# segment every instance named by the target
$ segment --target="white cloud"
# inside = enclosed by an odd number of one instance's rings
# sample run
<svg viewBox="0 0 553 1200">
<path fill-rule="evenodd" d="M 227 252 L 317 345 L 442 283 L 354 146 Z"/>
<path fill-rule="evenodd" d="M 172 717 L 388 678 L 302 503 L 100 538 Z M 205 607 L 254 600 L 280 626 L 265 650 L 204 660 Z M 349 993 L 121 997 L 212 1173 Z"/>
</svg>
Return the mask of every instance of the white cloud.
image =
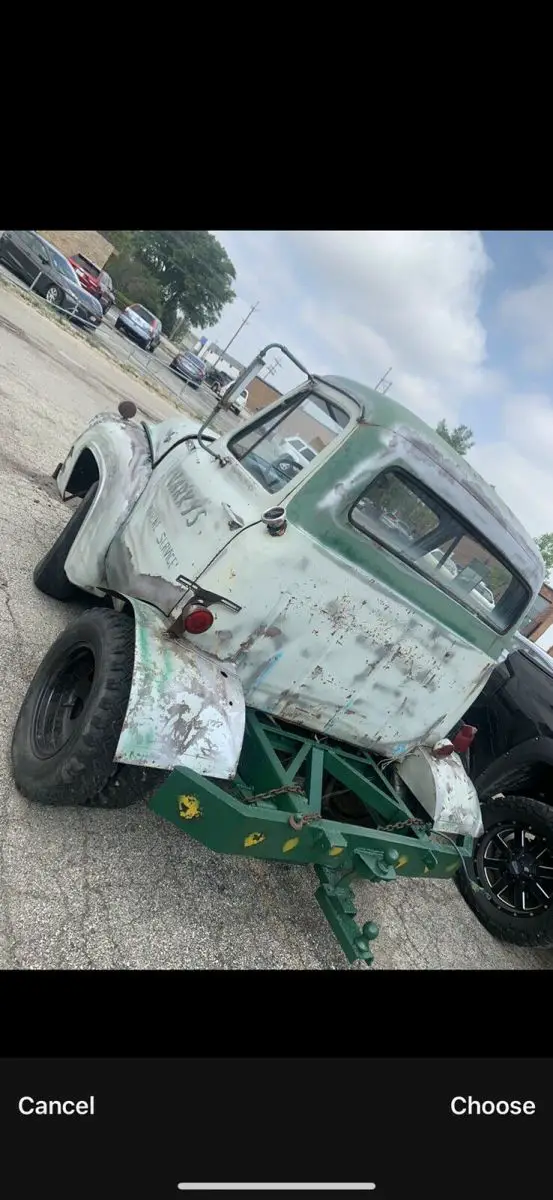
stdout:
<svg viewBox="0 0 553 1200">
<path fill-rule="evenodd" d="M 485 372 L 485 332 L 478 315 L 482 287 L 489 265 L 480 234 L 468 232 L 419 232 L 330 231 L 248 232 L 217 233 L 237 267 L 236 291 L 241 300 L 225 313 L 219 328 L 213 331 L 217 340 L 227 340 L 251 303 L 260 300 L 260 310 L 236 340 L 235 353 L 243 361 L 251 358 L 266 340 L 284 342 L 311 369 L 347 374 L 373 384 L 391 365 L 394 396 L 434 423 L 442 416 L 454 421 L 462 401 L 490 385 Z M 284 371 L 279 378 L 287 386 Z"/>
<path fill-rule="evenodd" d="M 523 365 L 532 370 L 543 370 L 553 365 L 553 262 L 549 258 L 546 262 L 545 271 L 541 278 L 525 288 L 513 289 L 507 292 L 500 303 L 499 312 L 504 325 L 519 343 Z"/>
<path fill-rule="evenodd" d="M 553 454 L 553 408 L 547 394 L 517 394 L 498 364 L 487 362 L 486 333 L 480 313 L 483 285 L 492 266 L 480 233 L 467 231 L 229 231 L 216 233 L 237 268 L 237 300 L 210 334 L 224 346 L 254 301 L 260 301 L 259 309 L 235 341 L 231 353 L 247 363 L 266 342 L 283 342 L 309 368 L 322 373 L 344 374 L 372 385 L 391 366 L 392 395 L 433 425 L 442 417 L 453 424 L 466 419 L 466 401 L 478 401 L 485 414 L 487 404 L 493 402 L 494 442 L 486 443 L 479 439 L 469 458 L 485 478 L 492 484 L 534 536 L 553 527 L 549 464 Z M 535 286 L 507 296 L 501 307 L 502 318 L 544 363 L 553 359 L 553 265 L 547 264 L 548 274 Z M 285 391 L 298 380 L 283 368 L 272 382 Z"/>
<path fill-rule="evenodd" d="M 540 393 L 509 396 L 504 406 L 497 440 L 492 443 L 476 444 L 468 456 L 472 464 L 486 480 L 494 485 L 501 496 L 521 520 L 533 537 L 553 529 L 553 499 L 551 485 L 551 463 L 553 459 L 553 405 L 547 395 Z"/>
</svg>

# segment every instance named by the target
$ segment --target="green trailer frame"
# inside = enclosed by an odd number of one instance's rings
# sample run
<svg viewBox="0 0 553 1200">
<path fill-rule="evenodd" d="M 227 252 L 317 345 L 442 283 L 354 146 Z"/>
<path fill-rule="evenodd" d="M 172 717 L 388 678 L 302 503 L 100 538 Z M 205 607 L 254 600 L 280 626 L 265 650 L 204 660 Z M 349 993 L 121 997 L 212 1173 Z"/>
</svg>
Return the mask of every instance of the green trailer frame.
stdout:
<svg viewBox="0 0 553 1200">
<path fill-rule="evenodd" d="M 361 928 L 356 920 L 356 906 L 352 883 L 357 879 L 384 882 L 407 876 L 449 879 L 471 852 L 471 839 L 431 835 L 431 822 L 415 817 L 370 754 L 324 739 L 312 738 L 254 710 L 247 710 L 242 752 L 236 777 L 230 784 L 221 784 L 184 768 L 175 769 L 149 801 L 151 809 L 214 851 L 259 859 L 313 865 L 320 881 L 315 895 L 348 960 L 373 961 L 372 943 L 379 933 L 377 925 L 369 921 Z M 359 824 L 327 816 L 329 800 L 338 795 L 337 784 L 341 792 L 357 802 Z"/>
</svg>

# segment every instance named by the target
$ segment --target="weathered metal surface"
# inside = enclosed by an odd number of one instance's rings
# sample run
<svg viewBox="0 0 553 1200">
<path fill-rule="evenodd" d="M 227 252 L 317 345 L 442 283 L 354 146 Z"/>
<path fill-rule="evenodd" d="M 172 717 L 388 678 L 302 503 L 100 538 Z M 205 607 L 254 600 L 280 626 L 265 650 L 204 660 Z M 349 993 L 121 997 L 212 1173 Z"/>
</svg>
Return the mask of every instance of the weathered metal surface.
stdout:
<svg viewBox="0 0 553 1200">
<path fill-rule="evenodd" d="M 390 398 L 354 381 L 334 376 L 325 376 L 325 381 L 329 386 L 346 387 L 364 407 L 364 428 L 367 433 L 369 426 L 378 427 L 396 435 L 389 441 L 390 452 L 398 454 L 415 474 L 422 472 L 422 479 L 446 502 L 472 522 L 475 528 L 497 548 L 528 582 L 534 592 L 538 593 L 545 575 L 544 564 L 536 544 L 522 524 L 496 492 L 474 469 L 466 459 L 458 455 L 445 441 L 414 414 Z"/>
<path fill-rule="evenodd" d="M 433 819 L 433 829 L 437 832 L 476 838 L 482 834 L 483 828 L 479 799 L 475 787 L 465 771 L 461 758 L 455 753 L 443 758 L 435 758 L 422 746 L 405 757 L 397 766 L 397 774 Z"/>
<path fill-rule="evenodd" d="M 175 418 L 156 423 L 148 422 L 142 423 L 149 440 L 154 465 L 178 442 L 187 437 L 193 438 L 200 428 L 202 423 L 200 420 L 187 417 L 182 414 Z M 219 436 L 214 429 L 205 429 L 205 434 L 215 438 Z"/>
<path fill-rule="evenodd" d="M 283 538 L 272 539 L 261 524 L 248 530 L 202 576 L 203 586 L 224 594 L 243 607 L 239 615 L 220 611 L 212 628 L 200 638 L 202 646 L 235 666 L 243 685 L 247 705 L 318 732 L 389 755 L 400 755 L 420 743 L 431 744 L 449 731 L 493 668 L 493 658 L 465 641 L 387 585 L 331 555 L 321 556 L 318 545 L 290 523 Z"/>
<path fill-rule="evenodd" d="M 268 494 L 231 454 L 228 466 L 222 469 L 219 462 L 201 449 L 193 438 L 180 441 L 178 435 L 179 419 L 155 430 L 157 463 L 149 485 L 110 548 L 106 563 L 106 574 L 111 588 L 153 603 L 168 615 L 186 598 L 185 589 L 176 582 L 180 574 L 192 580 L 202 576 L 209 563 L 223 553 L 230 542 L 234 553 L 242 554 L 235 539 L 237 515 L 242 523 L 241 530 L 258 521 L 268 506 Z M 284 483 L 282 491 L 271 498 L 271 503 L 282 504 L 298 485 L 297 479 Z M 356 405 L 350 402 L 346 406 L 351 414 L 351 429 L 359 412 Z M 225 446 L 231 438 L 227 436 L 218 443 Z M 219 594 L 227 595 L 224 581 Z M 188 433 L 189 421 L 183 426 Z"/>
<path fill-rule="evenodd" d="M 269 501 L 286 509 L 287 528 L 282 538 L 271 537 L 261 519 L 268 502 L 268 491 L 232 456 L 233 434 L 219 439 L 229 465 L 206 454 L 190 436 L 190 422 L 170 421 L 149 429 L 157 463 L 146 488 L 141 487 L 144 452 L 139 450 L 139 487 L 118 447 L 123 434 L 117 421 L 102 419 L 87 432 L 119 478 L 106 510 L 113 525 L 117 500 L 117 532 L 107 548 L 102 506 L 97 502 L 80 538 L 87 537 L 88 577 L 99 578 L 100 562 L 107 587 L 174 616 L 191 596 L 180 575 L 239 605 L 240 613 L 214 605 L 215 622 L 209 631 L 190 640 L 192 654 L 199 649 L 235 669 L 248 704 L 286 720 L 389 756 L 400 757 L 419 744 L 430 745 L 448 732 L 477 694 L 513 635 L 502 637 L 486 621 L 394 554 L 351 526 L 348 509 L 373 477 L 388 465 L 400 463 L 444 499 L 540 586 L 541 556 L 513 518 L 513 532 L 504 525 L 506 508 L 469 467 L 417 419 L 378 394 L 342 379 L 335 382 L 359 393 L 355 401 L 324 381 L 317 384 L 317 393 L 345 410 L 347 427 Z M 86 571 L 84 559 L 79 561 L 80 579 Z"/>
<path fill-rule="evenodd" d="M 215 778 L 226 779 L 234 777 L 243 741 L 245 711 L 242 689 L 235 672 L 198 650 L 193 644 L 170 636 L 167 631 L 167 620 L 146 604 L 133 600 L 136 627 L 135 656 L 131 694 L 124 724 L 115 757 L 117 761 L 168 770 L 178 765 Z"/>
<path fill-rule="evenodd" d="M 106 553 L 116 533 L 132 511 L 138 498 L 145 488 L 151 474 L 151 459 L 146 435 L 141 427 L 112 414 L 103 414 L 93 419 L 72 447 L 57 478 L 57 485 L 61 496 L 65 497 L 69 483 L 83 453 L 90 450 L 96 463 L 99 479 L 98 489 L 86 519 L 69 552 L 65 565 L 65 572 L 72 583 L 86 591 L 100 591 L 106 586 L 105 565 Z"/>
</svg>

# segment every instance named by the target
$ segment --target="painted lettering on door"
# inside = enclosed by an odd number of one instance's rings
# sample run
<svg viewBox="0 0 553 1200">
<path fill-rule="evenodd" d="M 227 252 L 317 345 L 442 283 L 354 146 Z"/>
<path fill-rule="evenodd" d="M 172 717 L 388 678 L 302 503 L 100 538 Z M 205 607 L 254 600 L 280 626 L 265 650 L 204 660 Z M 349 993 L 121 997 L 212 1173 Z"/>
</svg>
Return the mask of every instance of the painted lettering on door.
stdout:
<svg viewBox="0 0 553 1200">
<path fill-rule="evenodd" d="M 166 480 L 166 487 L 178 510 L 181 517 L 186 518 L 186 525 L 190 527 L 195 524 L 199 517 L 208 515 L 204 506 L 202 497 L 188 479 L 184 476 L 180 467 L 176 465 L 169 473 Z"/>
</svg>

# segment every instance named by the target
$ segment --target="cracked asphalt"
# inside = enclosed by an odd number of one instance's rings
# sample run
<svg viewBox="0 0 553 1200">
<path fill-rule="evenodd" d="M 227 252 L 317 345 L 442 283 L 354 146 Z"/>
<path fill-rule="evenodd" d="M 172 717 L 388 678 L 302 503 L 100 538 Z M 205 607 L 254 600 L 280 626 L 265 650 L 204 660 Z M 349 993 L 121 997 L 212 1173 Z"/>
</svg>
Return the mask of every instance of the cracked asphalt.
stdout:
<svg viewBox="0 0 553 1200">
<path fill-rule="evenodd" d="M 62 505 L 50 474 L 94 414 L 114 409 L 122 398 L 133 399 L 143 414 L 160 419 L 174 414 L 174 408 L 81 340 L 27 304 L 18 294 L 0 284 L 0 492 L 0 681 L 0 969 L 248 969 L 349 969 L 314 899 L 315 878 L 310 870 L 214 855 L 140 805 L 122 812 L 43 809 L 19 797 L 10 774 L 10 743 L 13 726 L 28 683 L 50 643 L 80 609 L 55 602 L 37 592 L 32 585 L 32 569 L 67 520 L 72 505 Z M 553 955 L 502 946 L 489 937 L 464 904 L 452 883 L 405 880 L 391 885 L 358 885 L 360 917 L 380 923 L 374 969 L 552 969 Z"/>
</svg>

